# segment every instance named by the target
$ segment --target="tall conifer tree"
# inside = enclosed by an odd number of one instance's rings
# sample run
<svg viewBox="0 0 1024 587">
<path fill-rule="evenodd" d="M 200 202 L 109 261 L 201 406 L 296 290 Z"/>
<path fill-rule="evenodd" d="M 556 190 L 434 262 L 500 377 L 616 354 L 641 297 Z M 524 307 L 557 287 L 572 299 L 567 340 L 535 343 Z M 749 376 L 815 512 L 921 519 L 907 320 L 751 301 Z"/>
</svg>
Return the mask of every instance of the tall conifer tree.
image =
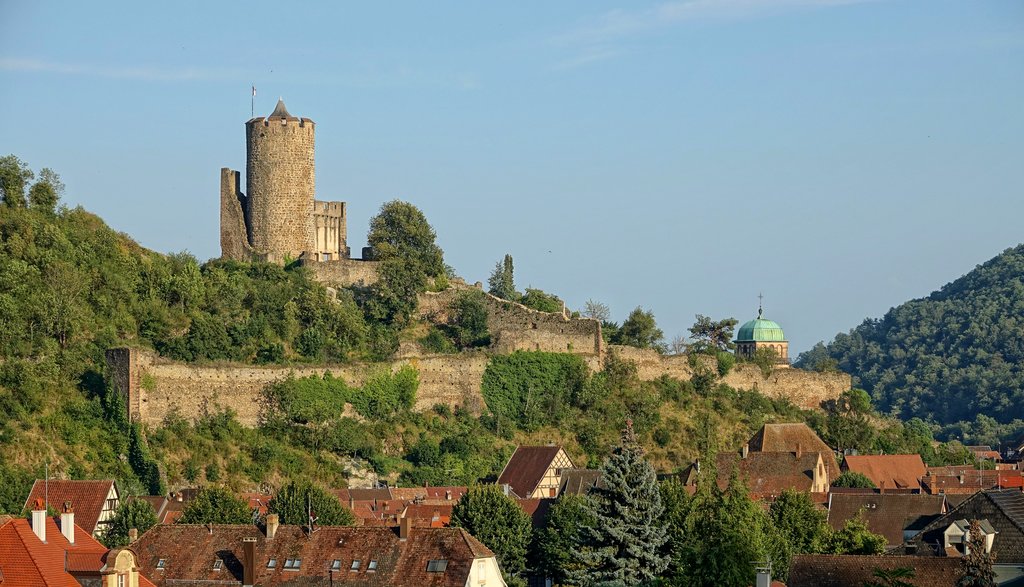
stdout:
<svg viewBox="0 0 1024 587">
<path fill-rule="evenodd" d="M 644 458 L 644 452 L 637 440 L 631 421 L 627 421 L 620 444 L 602 466 L 603 486 L 593 488 L 588 496 L 588 506 L 593 516 L 594 524 L 581 529 L 578 557 L 582 567 L 572 572 L 573 583 L 581 586 L 604 585 L 642 585 L 651 583 L 668 567 L 669 558 L 664 549 L 669 536 L 663 517 L 664 511 L 654 469 Z"/>
<path fill-rule="evenodd" d="M 996 587 L 995 576 L 993 568 L 994 556 L 986 548 L 986 541 L 979 522 L 976 518 L 970 522 L 967 546 L 967 552 L 961 560 L 960 576 L 957 582 L 957 587 Z"/>
</svg>

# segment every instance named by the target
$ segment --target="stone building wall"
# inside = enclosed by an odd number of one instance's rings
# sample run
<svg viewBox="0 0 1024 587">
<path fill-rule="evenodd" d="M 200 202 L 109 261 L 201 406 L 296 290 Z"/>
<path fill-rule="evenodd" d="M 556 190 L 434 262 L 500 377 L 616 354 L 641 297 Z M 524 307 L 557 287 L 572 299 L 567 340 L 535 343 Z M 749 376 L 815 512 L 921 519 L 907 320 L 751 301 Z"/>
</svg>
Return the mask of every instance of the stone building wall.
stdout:
<svg viewBox="0 0 1024 587">
<path fill-rule="evenodd" d="M 305 251 L 314 250 L 313 207 L 315 188 L 314 151 L 314 122 L 308 119 L 291 117 L 254 118 L 246 123 L 247 147 L 247 195 L 248 241 L 257 253 L 267 253 L 267 259 L 278 263 L 286 257 L 297 259 Z"/>
<path fill-rule="evenodd" d="M 346 210 L 346 203 L 339 201 L 314 201 L 314 210 L 313 219 L 315 248 L 312 253 L 317 260 L 333 260 L 349 257 L 349 249 L 347 245 Z"/>
<path fill-rule="evenodd" d="M 541 312 L 517 303 L 501 299 L 486 292 L 482 292 L 488 315 L 488 326 L 492 341 L 491 350 L 498 353 L 508 353 L 518 350 L 537 350 L 551 352 L 567 352 L 584 355 L 600 355 L 602 351 L 601 322 L 586 318 L 570 318 L 564 312 L 556 313 Z M 448 321 L 452 302 L 465 291 L 475 289 L 468 286 L 455 286 L 441 292 L 427 292 L 419 297 L 418 310 L 420 317 L 437 324 Z"/>
<path fill-rule="evenodd" d="M 241 193 L 239 183 L 240 172 L 226 168 L 222 168 L 220 174 L 220 183 L 221 187 L 220 198 L 220 237 L 222 257 L 239 261 L 247 261 L 252 259 L 253 253 L 248 241 L 244 212 L 246 204 L 246 197 Z"/>
<path fill-rule="evenodd" d="M 300 260 L 300 264 L 312 273 L 312 279 L 324 285 L 334 287 L 345 287 L 353 285 L 370 286 L 378 281 L 377 268 L 377 262 L 358 259 L 343 258 L 335 260 L 325 261 L 308 260 L 304 258 Z"/>
</svg>

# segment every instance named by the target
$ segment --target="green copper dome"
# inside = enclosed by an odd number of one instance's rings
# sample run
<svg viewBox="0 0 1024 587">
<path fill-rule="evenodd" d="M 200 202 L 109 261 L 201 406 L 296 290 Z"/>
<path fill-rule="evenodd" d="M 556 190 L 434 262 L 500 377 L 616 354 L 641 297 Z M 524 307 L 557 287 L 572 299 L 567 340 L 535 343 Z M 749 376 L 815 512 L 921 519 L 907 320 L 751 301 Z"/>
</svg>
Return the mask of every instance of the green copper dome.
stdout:
<svg viewBox="0 0 1024 587">
<path fill-rule="evenodd" d="M 760 309 L 758 318 L 748 321 L 739 328 L 735 342 L 785 342 L 786 340 L 782 329 L 776 322 L 762 318 Z"/>
</svg>

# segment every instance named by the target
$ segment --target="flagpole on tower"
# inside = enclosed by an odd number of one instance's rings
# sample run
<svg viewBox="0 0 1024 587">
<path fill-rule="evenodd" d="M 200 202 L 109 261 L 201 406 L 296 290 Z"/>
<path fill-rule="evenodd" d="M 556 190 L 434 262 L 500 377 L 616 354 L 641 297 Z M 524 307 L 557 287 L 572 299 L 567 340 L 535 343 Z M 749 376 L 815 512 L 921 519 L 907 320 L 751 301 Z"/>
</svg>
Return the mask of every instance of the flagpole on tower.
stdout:
<svg viewBox="0 0 1024 587">
<path fill-rule="evenodd" d="M 254 101 L 256 94 L 256 89 L 254 85 L 252 85 L 251 90 L 251 118 L 254 117 Z"/>
</svg>

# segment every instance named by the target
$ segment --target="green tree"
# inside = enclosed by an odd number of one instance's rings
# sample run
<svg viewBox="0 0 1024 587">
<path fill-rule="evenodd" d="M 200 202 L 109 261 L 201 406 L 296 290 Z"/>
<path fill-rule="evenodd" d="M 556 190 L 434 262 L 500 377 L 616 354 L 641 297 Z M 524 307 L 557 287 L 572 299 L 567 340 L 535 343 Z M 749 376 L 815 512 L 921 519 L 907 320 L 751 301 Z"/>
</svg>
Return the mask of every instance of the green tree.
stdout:
<svg viewBox="0 0 1024 587">
<path fill-rule="evenodd" d="M 658 329 L 653 312 L 644 310 L 640 307 L 636 307 L 629 315 L 619 328 L 615 343 L 642 348 L 651 348 L 663 351 L 662 340 L 664 336 L 662 330 Z"/>
<path fill-rule="evenodd" d="M 847 520 L 843 528 L 829 534 L 823 545 L 822 551 L 827 554 L 876 555 L 884 553 L 887 542 L 885 537 L 871 532 L 868 528 L 863 516 L 859 515 Z"/>
<path fill-rule="evenodd" d="M 26 164 L 12 154 L 0 158 L 0 196 L 7 207 L 16 208 L 24 208 L 26 204 L 25 191 L 28 184 L 35 175 Z"/>
<path fill-rule="evenodd" d="M 203 487 L 185 506 L 176 523 L 189 524 L 247 524 L 253 522 L 253 515 L 246 502 L 223 487 Z"/>
<path fill-rule="evenodd" d="M 488 314 L 481 292 L 473 290 L 461 293 L 453 302 L 451 310 L 452 314 L 450 328 L 454 342 L 458 347 L 464 349 L 485 346 L 491 342 L 487 324 Z"/>
<path fill-rule="evenodd" d="M 442 251 L 435 242 L 435 232 L 419 209 L 411 204 L 395 200 L 384 204 L 377 215 L 371 219 L 368 241 L 373 251 L 373 256 L 378 262 L 378 282 L 373 286 L 374 296 L 371 310 L 375 317 L 390 323 L 405 324 L 416 307 L 418 294 L 424 292 L 431 279 L 445 273 L 445 268 Z"/>
<path fill-rule="evenodd" d="M 506 300 L 515 301 L 519 296 L 515 289 L 514 278 L 513 259 L 511 255 L 506 254 L 502 260 L 498 261 L 494 270 L 488 280 L 489 293 L 495 296 Z"/>
<path fill-rule="evenodd" d="M 562 495 L 552 507 L 548 515 L 546 526 L 536 532 L 534 550 L 536 563 L 535 570 L 553 579 L 556 584 L 566 584 L 572 572 L 579 570 L 579 565 L 572 553 L 580 539 L 579 534 L 582 528 L 591 526 L 595 523 L 584 496 L 569 494 Z"/>
<path fill-rule="evenodd" d="M 844 471 L 831 483 L 832 487 L 847 488 L 877 488 L 872 480 L 862 473 L 851 471 Z"/>
<path fill-rule="evenodd" d="M 310 513 L 314 516 L 314 523 L 319 526 L 350 526 L 355 524 L 356 519 L 353 513 L 341 503 L 337 497 L 305 480 L 289 482 L 277 492 L 268 504 L 268 510 L 279 515 L 280 523 L 289 525 L 308 526 Z"/>
<path fill-rule="evenodd" d="M 733 342 L 733 331 L 738 321 L 732 318 L 715 321 L 709 317 L 698 314 L 694 325 L 689 328 L 690 336 L 692 341 L 691 349 L 696 352 L 713 352 L 730 350 L 735 346 Z"/>
<path fill-rule="evenodd" d="M 678 579 L 682 577 L 681 546 L 690 539 L 687 534 L 687 520 L 689 516 L 692 499 L 683 484 L 673 477 L 658 484 L 664 509 L 664 517 L 668 530 L 668 546 L 671 559 L 664 576 L 674 583 L 673 579 Z"/>
<path fill-rule="evenodd" d="M 38 180 L 32 186 L 29 191 L 29 204 L 32 209 L 40 211 L 44 213 L 51 214 L 55 212 L 57 204 L 63 194 L 64 189 L 64 185 L 60 179 L 59 175 L 49 168 L 43 168 L 40 172 Z"/>
<path fill-rule="evenodd" d="M 668 538 L 668 529 L 663 518 L 664 509 L 654 469 L 644 457 L 644 451 L 637 440 L 631 422 L 627 420 L 620 442 L 602 467 L 602 485 L 593 488 L 587 496 L 588 507 L 596 523 L 581 530 L 578 557 L 580 568 L 571 570 L 570 576 L 576 583 L 584 585 L 618 584 L 625 585 L 642 585 L 652 583 L 667 568 L 670 558 L 664 551 Z"/>
<path fill-rule="evenodd" d="M 109 549 L 124 546 L 129 543 L 129 530 L 136 529 L 140 535 L 145 532 L 157 523 L 156 513 L 151 505 L 146 500 L 129 498 L 121 501 L 107 530 L 102 537 L 103 542 Z"/>
<path fill-rule="evenodd" d="M 813 503 L 808 493 L 787 489 L 773 501 L 769 509 L 769 518 L 774 526 L 785 538 L 793 553 L 816 553 L 829 531 L 826 519 L 828 515 Z"/>
<path fill-rule="evenodd" d="M 519 303 L 536 310 L 551 313 L 562 313 L 564 306 L 562 300 L 554 294 L 549 294 L 539 289 L 527 287 L 523 296 L 519 299 Z"/>
<path fill-rule="evenodd" d="M 985 536 L 977 519 L 973 519 L 970 523 L 966 547 L 967 552 L 961 559 L 957 587 L 996 587 L 994 568 L 995 557 L 987 550 Z"/>
<path fill-rule="evenodd" d="M 527 547 L 530 543 L 532 527 L 530 519 L 514 500 L 504 494 L 498 485 L 476 485 L 470 487 L 452 510 L 451 519 L 451 526 L 464 528 L 494 552 L 500 565 L 507 574 L 516 577 L 525 572 Z"/>
</svg>

